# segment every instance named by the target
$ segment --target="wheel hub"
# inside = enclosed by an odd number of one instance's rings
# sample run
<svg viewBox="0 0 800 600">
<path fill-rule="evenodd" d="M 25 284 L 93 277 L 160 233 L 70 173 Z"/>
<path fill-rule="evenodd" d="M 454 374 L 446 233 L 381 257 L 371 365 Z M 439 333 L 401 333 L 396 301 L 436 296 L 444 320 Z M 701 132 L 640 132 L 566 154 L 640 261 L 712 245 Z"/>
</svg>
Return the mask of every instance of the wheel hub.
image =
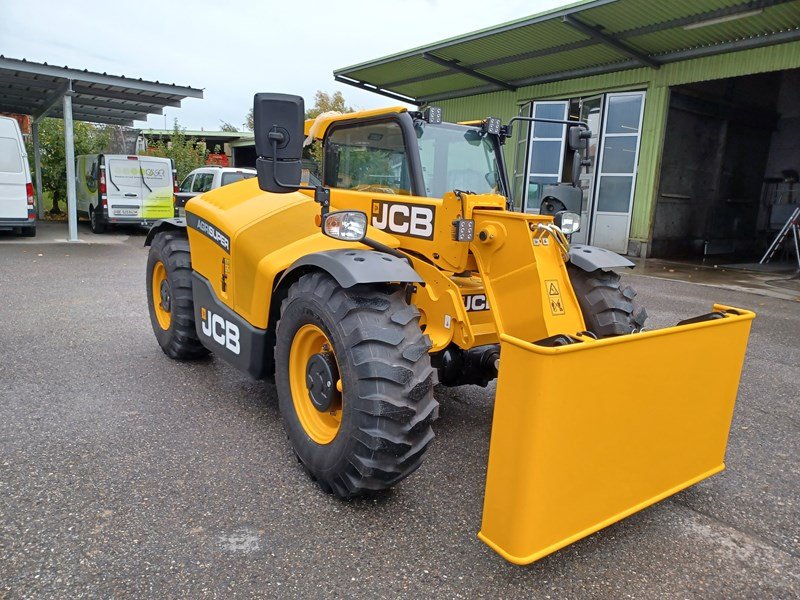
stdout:
<svg viewBox="0 0 800 600">
<path fill-rule="evenodd" d="M 306 386 L 312 403 L 319 412 L 329 412 L 337 392 L 336 383 L 339 378 L 337 366 L 333 354 L 328 352 L 314 354 L 309 358 L 306 369 Z"/>
<path fill-rule="evenodd" d="M 171 292 L 169 284 L 166 279 L 161 282 L 160 287 L 160 294 L 161 306 L 165 312 L 171 312 Z"/>
</svg>

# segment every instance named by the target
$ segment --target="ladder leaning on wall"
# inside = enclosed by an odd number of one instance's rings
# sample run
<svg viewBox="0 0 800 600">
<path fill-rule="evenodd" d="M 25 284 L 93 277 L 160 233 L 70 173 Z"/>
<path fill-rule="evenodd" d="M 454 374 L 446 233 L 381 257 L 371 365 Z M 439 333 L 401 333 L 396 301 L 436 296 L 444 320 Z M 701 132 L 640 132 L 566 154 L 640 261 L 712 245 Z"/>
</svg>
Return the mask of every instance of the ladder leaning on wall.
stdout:
<svg viewBox="0 0 800 600">
<path fill-rule="evenodd" d="M 759 264 L 765 264 L 772 260 L 783 242 L 787 241 L 788 235 L 792 235 L 794 243 L 795 257 L 797 261 L 798 269 L 800 269 L 800 206 L 799 204 L 789 217 L 786 222 L 780 230 L 759 262 Z"/>
</svg>

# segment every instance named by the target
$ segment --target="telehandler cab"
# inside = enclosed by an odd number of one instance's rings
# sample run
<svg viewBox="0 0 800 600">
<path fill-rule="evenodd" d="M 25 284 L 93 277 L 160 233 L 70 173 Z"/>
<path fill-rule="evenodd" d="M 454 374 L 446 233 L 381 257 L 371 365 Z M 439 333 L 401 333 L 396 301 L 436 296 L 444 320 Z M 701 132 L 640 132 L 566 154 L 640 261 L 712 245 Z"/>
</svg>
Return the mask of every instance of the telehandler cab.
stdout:
<svg viewBox="0 0 800 600">
<path fill-rule="evenodd" d="M 274 378 L 286 431 L 299 461 L 324 490 L 345 498 L 390 487 L 417 469 L 433 437 L 431 423 L 437 414 L 434 385 L 497 383 L 480 538 L 510 562 L 528 564 L 721 470 L 753 312 L 721 305 L 667 329 L 643 331 L 644 312 L 634 306 L 635 291 L 621 285 L 616 269 L 633 266 L 629 260 L 603 249 L 568 244 L 577 220 L 554 195 L 539 215 L 513 212 L 501 148 L 511 129 L 495 119 L 459 124 L 445 123 L 434 106 L 418 113 L 399 107 L 323 116 L 305 123 L 302 97 L 279 94 L 256 94 L 254 107 L 258 178 L 226 186 L 189 200 L 184 219 L 164 220 L 148 234 L 147 294 L 152 326 L 162 350 L 173 359 L 187 360 L 213 352 L 255 378 Z M 304 136 L 323 142 L 322 187 L 300 185 Z M 570 122 L 570 145 L 580 150 L 583 125 Z"/>
</svg>

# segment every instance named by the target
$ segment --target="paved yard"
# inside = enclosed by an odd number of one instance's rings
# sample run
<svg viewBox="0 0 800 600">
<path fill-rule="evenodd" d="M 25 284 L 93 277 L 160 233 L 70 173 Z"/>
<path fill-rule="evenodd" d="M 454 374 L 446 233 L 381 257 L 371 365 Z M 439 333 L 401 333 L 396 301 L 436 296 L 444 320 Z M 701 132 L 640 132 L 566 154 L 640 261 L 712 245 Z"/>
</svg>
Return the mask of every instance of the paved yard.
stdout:
<svg viewBox="0 0 800 600">
<path fill-rule="evenodd" d="M 22 243 L 0 236 L 0 598 L 356 597 L 539 598 L 800 598 L 800 392 L 800 306 L 798 302 L 661 279 L 630 276 L 657 327 L 703 312 L 716 300 L 757 310 L 728 452 L 727 471 L 526 568 L 509 565 L 477 540 L 494 389 L 466 388 L 439 391 L 442 419 L 435 424 L 437 438 L 422 468 L 394 490 L 377 498 L 343 503 L 315 488 L 292 457 L 279 417 L 274 386 L 250 380 L 217 359 L 185 364 L 171 361 L 160 351 L 150 330 L 144 290 L 145 249 L 142 235 L 115 234 L 115 244 Z M 579 374 L 564 385 L 581 387 Z"/>
</svg>

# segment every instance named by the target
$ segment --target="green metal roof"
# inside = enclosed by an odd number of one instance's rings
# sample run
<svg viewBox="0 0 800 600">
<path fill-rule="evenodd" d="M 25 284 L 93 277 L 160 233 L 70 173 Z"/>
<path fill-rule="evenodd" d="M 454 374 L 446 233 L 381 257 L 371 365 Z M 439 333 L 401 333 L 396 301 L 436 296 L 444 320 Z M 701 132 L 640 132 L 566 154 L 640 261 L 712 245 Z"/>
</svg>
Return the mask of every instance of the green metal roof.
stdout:
<svg viewBox="0 0 800 600">
<path fill-rule="evenodd" d="M 709 55 L 800 40 L 800 0 L 588 0 L 536 15 L 334 71 L 335 80 L 398 99 L 418 104 L 554 81 L 645 66 L 656 69 L 663 64 Z"/>
</svg>

